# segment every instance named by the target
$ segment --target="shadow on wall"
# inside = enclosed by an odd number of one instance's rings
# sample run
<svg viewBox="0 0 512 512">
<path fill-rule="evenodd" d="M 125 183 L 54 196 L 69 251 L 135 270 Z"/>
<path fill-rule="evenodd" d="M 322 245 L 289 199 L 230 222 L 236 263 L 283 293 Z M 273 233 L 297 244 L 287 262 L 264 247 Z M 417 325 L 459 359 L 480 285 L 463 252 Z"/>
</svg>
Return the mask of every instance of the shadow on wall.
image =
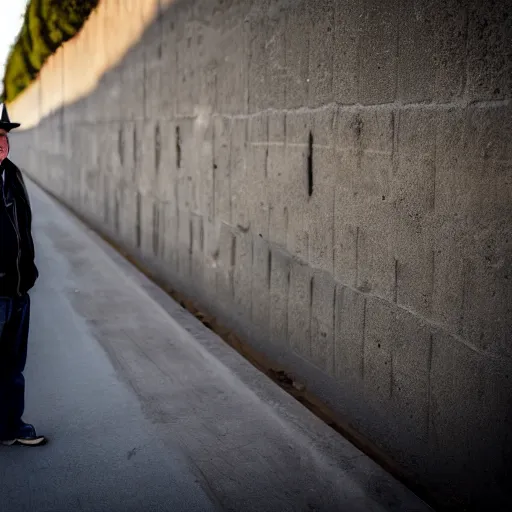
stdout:
<svg viewBox="0 0 512 512">
<path fill-rule="evenodd" d="M 164 280 L 193 299 L 275 361 L 292 370 L 315 393 L 402 466 L 410 480 L 421 483 L 450 508 L 480 510 L 492 496 L 500 511 L 512 500 L 507 483 L 511 457 L 510 430 L 512 293 L 507 269 L 511 267 L 510 202 L 507 195 L 512 127 L 508 78 L 499 69 L 507 39 L 500 6 L 465 7 L 454 1 L 400 7 L 370 2 L 347 11 L 338 3 L 326 0 L 319 3 L 179 2 L 162 12 L 117 67 L 104 74 L 92 94 L 49 115 L 36 127 L 13 137 L 15 159 L 44 186 Z M 44 99 L 48 88 L 67 81 L 66 47 L 54 79 L 43 73 L 35 97 Z"/>
</svg>

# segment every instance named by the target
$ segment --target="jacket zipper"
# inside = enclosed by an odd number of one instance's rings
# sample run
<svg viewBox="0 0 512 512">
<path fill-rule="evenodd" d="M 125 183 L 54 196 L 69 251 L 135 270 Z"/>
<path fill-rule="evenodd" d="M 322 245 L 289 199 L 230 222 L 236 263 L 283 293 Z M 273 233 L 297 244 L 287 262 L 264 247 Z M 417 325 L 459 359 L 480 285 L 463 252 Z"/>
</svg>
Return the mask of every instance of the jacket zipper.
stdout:
<svg viewBox="0 0 512 512">
<path fill-rule="evenodd" d="M 13 227 L 16 234 L 18 247 L 18 251 L 16 261 L 17 273 L 18 277 L 17 284 L 17 292 L 18 296 L 21 296 L 20 290 L 21 282 L 21 277 L 19 268 L 20 252 L 20 248 L 21 242 L 20 237 L 19 230 L 17 226 L 17 212 L 16 203 L 13 197 L 13 209 L 16 223 L 15 221 L 14 223 L 10 216 L 8 210 L 6 213 Z M 3 198 L 4 206 L 7 208 L 5 197 L 5 189 L 3 189 Z"/>
<path fill-rule="evenodd" d="M 17 289 L 18 296 L 21 296 L 20 288 L 21 284 L 21 276 L 19 267 L 19 263 L 21 254 L 21 239 L 19 231 L 16 202 L 13 197 L 13 208 L 14 212 L 15 224 L 13 221 L 13 226 L 16 232 L 18 244 L 18 252 L 16 262 L 18 276 L 18 280 Z"/>
</svg>

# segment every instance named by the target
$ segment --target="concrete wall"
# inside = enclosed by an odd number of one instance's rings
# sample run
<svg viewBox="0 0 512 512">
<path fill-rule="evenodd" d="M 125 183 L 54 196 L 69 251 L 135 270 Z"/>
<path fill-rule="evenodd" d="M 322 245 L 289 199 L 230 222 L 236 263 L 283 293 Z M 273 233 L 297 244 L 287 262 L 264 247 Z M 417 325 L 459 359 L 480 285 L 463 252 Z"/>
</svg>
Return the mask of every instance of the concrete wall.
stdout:
<svg viewBox="0 0 512 512">
<path fill-rule="evenodd" d="M 257 347 L 292 370 L 349 422 L 393 457 L 409 475 L 452 506 L 484 511 L 492 498 L 495 510 L 509 510 L 512 448 L 511 288 L 512 136 L 512 2 L 467 0 L 326 0 L 294 1 L 204 0 L 168 2 L 104 0 L 81 34 L 50 60 L 37 83 L 11 107 L 11 118 L 36 126 L 14 137 L 15 157 L 25 170 L 183 292 L 195 299 Z"/>
</svg>

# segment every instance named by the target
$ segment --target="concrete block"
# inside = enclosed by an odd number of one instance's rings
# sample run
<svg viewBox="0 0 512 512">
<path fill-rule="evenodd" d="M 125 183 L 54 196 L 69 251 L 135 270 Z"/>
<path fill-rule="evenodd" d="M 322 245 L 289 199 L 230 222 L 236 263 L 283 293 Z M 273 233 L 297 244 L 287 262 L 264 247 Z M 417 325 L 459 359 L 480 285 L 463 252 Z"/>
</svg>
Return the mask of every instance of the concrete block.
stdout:
<svg viewBox="0 0 512 512">
<path fill-rule="evenodd" d="M 287 240 L 289 249 L 294 256 L 303 262 L 307 262 L 309 257 L 309 234 L 305 227 L 304 217 L 297 213 L 293 213 L 293 218 L 289 216 L 289 228 Z"/>
<path fill-rule="evenodd" d="M 312 289 L 312 275 L 310 269 L 306 266 L 296 261 L 292 261 L 290 272 L 289 299 L 288 300 L 288 334 L 289 344 L 292 350 L 299 355 L 311 361 L 312 352 L 311 349 L 311 311 Z"/>
<path fill-rule="evenodd" d="M 318 0 L 309 4 L 309 23 L 310 27 L 309 54 L 309 100 L 308 104 L 313 107 L 324 105 L 333 101 L 333 60 L 335 36 L 334 0 Z"/>
<path fill-rule="evenodd" d="M 434 100 L 441 102 L 447 102 L 462 96 L 464 91 L 466 76 L 466 61 L 467 53 L 466 49 L 467 33 L 467 10 L 458 2 L 445 2 L 441 0 L 436 0 L 436 7 L 432 10 L 436 26 L 436 52 L 435 91 Z"/>
<path fill-rule="evenodd" d="M 358 51 L 360 39 L 362 13 L 364 8 L 363 3 L 356 0 L 344 0 L 334 2 L 334 41 L 333 64 L 333 100 L 343 105 L 352 104 L 358 102 L 358 82 L 359 68 Z"/>
<path fill-rule="evenodd" d="M 143 195 L 154 194 L 156 191 L 157 167 L 157 161 L 161 157 L 157 155 L 156 144 L 162 144 L 156 140 L 160 138 L 158 124 L 152 121 L 146 121 L 140 124 L 142 130 L 140 150 L 140 159 L 138 183 L 139 189 Z M 157 132 L 158 125 L 158 134 Z"/>
<path fill-rule="evenodd" d="M 98 187 L 97 185 L 99 177 L 99 172 L 96 166 L 84 168 L 84 175 L 83 188 L 85 195 L 87 207 L 89 208 L 92 215 L 94 215 L 98 210 L 96 200 L 96 191 Z M 53 157 L 48 162 L 52 171 L 50 175 L 50 181 L 52 188 L 52 192 L 57 193 L 59 192 L 59 177 L 56 173 L 55 168 L 52 164 Z"/>
<path fill-rule="evenodd" d="M 311 359 L 314 364 L 324 372 L 329 375 L 333 376 L 335 372 L 334 339 L 335 321 L 335 313 L 334 309 L 335 297 L 335 285 L 331 274 L 324 272 L 315 272 L 312 282 L 311 313 Z"/>
<path fill-rule="evenodd" d="M 466 212 L 467 194 L 462 192 L 463 185 L 467 180 L 464 176 L 464 156 L 466 151 L 464 142 L 467 111 L 459 109 L 449 109 L 438 114 L 436 131 L 435 190 L 435 208 L 436 214 L 452 218 L 456 212 Z"/>
<path fill-rule="evenodd" d="M 484 508 L 489 496 L 493 496 L 493 503 L 501 505 L 497 508 L 505 510 L 509 498 L 508 476 L 511 469 L 510 459 L 507 455 L 511 449 L 509 432 L 512 426 L 510 414 L 510 398 L 512 394 L 509 361 L 487 357 L 472 350 L 446 334 L 436 333 L 433 340 L 432 367 L 431 376 L 430 452 L 432 472 L 431 480 L 435 491 L 449 495 L 455 487 L 461 486 L 469 491 L 462 496 L 464 506 L 476 510 Z"/>
<path fill-rule="evenodd" d="M 178 264 L 178 271 L 180 278 L 184 280 L 189 278 L 191 274 L 191 260 L 192 248 L 191 225 L 191 214 L 188 210 L 178 209 L 178 237 L 177 242 Z"/>
<path fill-rule="evenodd" d="M 394 239 L 392 232 L 393 227 L 388 225 L 377 224 L 373 226 L 361 227 L 359 229 L 357 252 L 357 288 L 366 293 L 371 293 L 391 301 L 395 300 L 396 286 L 396 265 Z"/>
<path fill-rule="evenodd" d="M 432 310 L 432 298 L 435 286 L 434 275 L 435 254 L 433 242 L 416 222 L 408 222 L 402 218 L 395 223 L 396 270 L 396 302 L 401 305 L 426 317 L 430 317 Z"/>
<path fill-rule="evenodd" d="M 286 141 L 286 113 L 282 112 L 273 111 L 269 113 L 267 118 L 268 124 L 267 128 L 268 138 L 268 142 L 272 145 L 284 145 Z"/>
<path fill-rule="evenodd" d="M 393 427 L 389 434 L 390 439 L 394 446 L 395 457 L 400 461 L 422 458 L 428 453 L 429 396 L 429 389 L 428 382 L 422 378 L 411 374 L 406 374 L 393 370 L 392 397 L 389 408 L 394 422 Z M 414 461 L 411 466 L 415 468 Z"/>
<path fill-rule="evenodd" d="M 333 147 L 336 139 L 335 131 L 336 132 L 338 112 L 338 108 L 332 105 L 312 112 L 311 118 L 314 149 L 329 149 Z"/>
<path fill-rule="evenodd" d="M 176 203 L 166 202 L 162 204 L 161 222 L 163 233 L 163 238 L 162 242 L 163 246 L 163 254 L 162 258 L 164 266 L 169 268 L 169 272 L 170 274 L 178 272 L 178 254 L 177 250 L 178 242 L 178 215 Z"/>
<path fill-rule="evenodd" d="M 510 162 L 512 159 L 512 149 L 510 143 L 510 139 L 512 135 L 512 107 L 509 105 L 493 105 L 489 106 L 475 106 L 468 108 L 468 114 L 466 128 L 466 136 L 465 155 L 471 160 L 485 160 L 492 164 L 494 160 L 498 160 Z"/>
<path fill-rule="evenodd" d="M 267 103 L 268 71 L 267 36 L 267 32 L 265 28 L 265 12 L 268 7 L 268 0 L 266 0 L 258 5 L 257 11 L 251 16 L 246 19 L 247 29 L 249 33 L 249 58 L 248 69 L 249 81 L 248 106 L 251 113 L 258 112 L 266 108 Z"/>
<path fill-rule="evenodd" d="M 268 236 L 269 242 L 283 249 L 286 249 L 288 244 L 289 211 L 287 206 L 280 205 L 277 197 L 278 195 L 274 189 L 272 196 L 273 196 L 269 210 L 269 234 Z"/>
<path fill-rule="evenodd" d="M 252 295 L 252 264 L 253 252 L 252 248 L 253 242 L 251 233 L 239 230 L 235 232 L 236 238 L 236 263 L 234 269 L 234 302 L 238 307 L 238 309 L 243 316 L 243 320 L 247 323 L 251 321 Z"/>
<path fill-rule="evenodd" d="M 145 74 L 144 51 L 143 46 L 139 45 L 130 49 L 124 59 L 120 67 L 122 84 L 119 100 L 122 107 L 120 114 L 120 120 L 132 121 L 141 120 L 145 118 L 145 104 L 144 91 L 145 87 L 144 78 Z M 91 108 L 91 111 L 95 110 Z"/>
<path fill-rule="evenodd" d="M 212 224 L 215 214 L 215 171 L 213 135 L 214 131 L 213 121 L 210 116 L 204 116 L 204 123 L 197 119 L 194 121 L 193 130 L 193 134 L 191 142 L 195 146 L 196 160 L 196 168 L 198 203 L 197 208 L 206 221 Z M 176 170 L 177 156 L 176 149 L 171 160 L 174 164 Z M 200 147 L 197 147 L 197 140 L 201 141 Z"/>
<path fill-rule="evenodd" d="M 467 96 L 475 100 L 498 99 L 508 97 L 512 89 L 512 79 L 510 71 L 510 58 L 512 26 L 510 19 L 510 13 L 511 5 L 509 1 L 499 2 L 480 2 L 473 0 L 469 2 L 467 33 Z"/>
<path fill-rule="evenodd" d="M 132 149 L 133 167 L 133 182 L 135 187 L 139 188 L 140 190 L 144 180 L 144 150 L 148 142 L 146 139 L 146 121 L 142 120 L 134 121 L 133 128 L 133 145 Z"/>
<path fill-rule="evenodd" d="M 293 203 L 294 199 L 290 192 L 290 186 L 291 176 L 286 163 L 285 137 L 286 131 L 286 121 L 285 114 L 279 113 L 269 114 L 269 139 L 267 165 L 268 187 L 268 192 L 270 212 L 269 241 L 282 247 L 287 247 L 288 221 L 288 214 L 290 206 Z"/>
<path fill-rule="evenodd" d="M 479 161 L 467 162 L 464 169 L 465 177 L 461 187 L 466 201 L 466 218 L 472 220 L 467 228 L 469 233 L 474 234 L 486 225 L 504 222 L 511 217 L 511 198 L 512 168 L 508 162 L 492 161 Z"/>
<path fill-rule="evenodd" d="M 336 211 L 334 234 L 334 274 L 336 281 L 348 286 L 356 287 L 357 269 L 358 262 L 357 259 L 358 255 L 357 251 L 358 246 L 359 228 L 348 224 L 343 224 L 343 213 L 339 214 Z"/>
<path fill-rule="evenodd" d="M 247 205 L 251 222 L 251 231 L 255 236 L 262 235 L 266 240 L 268 237 L 269 221 L 269 193 L 267 184 L 268 166 L 268 119 L 266 115 L 258 115 L 250 119 L 249 124 L 249 130 L 250 144 L 248 155 L 247 179 L 251 186 L 250 193 L 247 194 Z"/>
<path fill-rule="evenodd" d="M 222 221 L 220 224 L 219 251 L 217 274 L 217 294 L 220 301 L 225 304 L 233 302 L 234 294 L 234 268 L 236 264 L 236 257 L 237 249 L 236 245 L 237 241 L 236 237 L 231 227 Z"/>
<path fill-rule="evenodd" d="M 286 173 L 284 155 L 284 150 L 286 139 L 286 113 L 280 112 L 270 112 L 267 117 L 268 145 L 268 151 L 267 172 L 268 178 L 277 184 L 286 182 L 288 178 Z"/>
<path fill-rule="evenodd" d="M 354 184 L 359 177 L 359 165 L 361 157 L 360 140 L 362 125 L 360 113 L 339 109 L 335 121 L 335 139 L 334 143 L 336 163 L 335 182 L 335 232 L 339 231 L 339 227 L 348 224 L 356 224 L 359 220 L 357 213 L 357 205 L 358 201 Z"/>
<path fill-rule="evenodd" d="M 197 24 L 188 19 L 183 21 L 181 26 L 176 35 L 177 61 L 177 83 L 176 92 L 177 96 L 176 111 L 177 115 L 190 117 L 194 115 L 195 107 L 198 102 L 200 87 L 197 78 L 196 62 L 197 46 L 195 35 Z"/>
<path fill-rule="evenodd" d="M 206 109 L 212 112 L 217 112 L 218 110 L 217 102 L 218 94 L 218 69 L 215 60 L 211 60 L 202 66 L 197 72 L 200 76 L 200 84 L 198 104 L 196 107 L 196 113 L 198 109 Z"/>
<path fill-rule="evenodd" d="M 299 4 L 296 6 L 290 6 L 286 13 L 286 28 L 285 39 L 287 76 L 285 98 L 285 104 L 287 108 L 298 108 L 302 107 L 308 103 L 309 87 L 309 48 L 310 28 L 309 17 L 305 15 L 303 4 Z"/>
<path fill-rule="evenodd" d="M 257 326 L 258 330 L 258 336 L 262 339 L 268 339 L 269 335 L 270 277 L 270 262 L 271 260 L 268 245 L 264 239 L 257 235 L 253 237 L 252 254 L 252 277 L 251 292 L 252 300 L 251 317 L 253 325 Z"/>
<path fill-rule="evenodd" d="M 361 28 L 361 36 L 359 78 L 359 102 L 365 104 L 380 104 L 393 102 L 396 97 L 397 51 L 398 22 L 399 18 L 398 3 L 387 0 L 383 2 L 370 2 L 365 4 L 364 17 L 365 22 Z"/>
<path fill-rule="evenodd" d="M 265 104 L 265 108 L 271 108 L 282 109 L 285 103 L 285 97 L 287 77 L 286 45 L 285 41 L 286 35 L 286 16 L 283 12 L 279 12 L 279 0 L 271 0 L 270 6 L 263 30 L 266 30 L 266 43 L 265 47 L 266 51 L 267 69 L 267 96 Z"/>
<path fill-rule="evenodd" d="M 161 83 L 161 108 L 160 117 L 167 119 L 173 119 L 177 111 L 177 97 L 178 77 L 177 68 L 178 48 L 176 38 L 176 27 L 175 29 L 176 20 L 173 11 L 170 9 L 163 14 L 162 21 L 162 31 L 161 50 L 162 54 L 161 61 L 160 79 Z"/>
<path fill-rule="evenodd" d="M 312 130 L 312 120 L 310 114 L 293 114 L 289 113 L 286 117 L 286 160 L 289 176 L 289 183 L 288 194 L 294 199 L 289 206 L 288 239 L 288 249 L 290 253 L 296 255 L 304 261 L 308 261 L 309 243 L 309 236 L 304 217 L 304 208 L 308 200 L 308 166 L 309 144 L 309 135 Z"/>
<path fill-rule="evenodd" d="M 196 119 L 188 119 L 185 121 L 181 121 L 180 126 L 181 130 L 180 134 L 182 149 L 182 174 L 182 181 L 184 185 L 186 183 L 187 195 L 188 200 L 186 206 L 191 212 L 198 213 L 201 201 L 199 194 L 202 175 L 199 166 L 201 160 L 201 156 L 197 150 L 197 142 L 195 138 L 196 132 L 195 127 Z"/>
<path fill-rule="evenodd" d="M 395 345 L 393 353 L 393 361 L 392 403 L 395 417 L 399 419 L 400 429 L 406 442 L 406 456 L 410 454 L 409 450 L 424 453 L 428 440 L 430 406 L 429 401 L 429 394 L 432 348 L 432 338 L 429 329 L 419 321 L 417 317 L 405 311 L 400 311 L 395 326 Z"/>
<path fill-rule="evenodd" d="M 509 216 L 509 174 L 510 148 L 504 143 L 512 130 L 508 114 L 509 107 L 498 107 L 486 108 L 480 107 L 465 112 L 453 111 L 445 112 L 439 117 L 437 142 L 436 191 L 436 211 L 445 212 L 456 212 L 460 215 L 470 215 L 477 223 L 486 220 L 492 222 Z"/>
<path fill-rule="evenodd" d="M 140 224 L 139 220 L 141 203 L 140 202 L 140 194 L 132 187 L 125 187 L 124 190 L 122 205 L 121 228 L 123 238 L 125 241 L 127 246 L 133 248 L 138 248 L 139 236 L 139 228 Z"/>
<path fill-rule="evenodd" d="M 100 172 L 107 172 L 109 149 L 109 141 L 107 137 L 106 123 L 97 123 L 95 131 L 97 154 L 97 166 Z M 60 144 L 64 145 L 66 139 L 61 135 L 62 131 L 59 126 L 59 132 L 54 136 L 54 140 L 58 138 Z M 61 160 L 64 156 L 62 152 L 63 146 L 60 151 L 57 149 L 53 155 Z"/>
<path fill-rule="evenodd" d="M 291 261 L 288 255 L 283 251 L 275 249 L 270 252 L 271 260 L 270 267 L 270 340 L 276 346 L 286 346 L 288 338 L 288 303 L 290 279 L 290 267 Z"/>
<path fill-rule="evenodd" d="M 340 285 L 336 286 L 335 304 L 335 330 L 334 345 L 335 377 L 342 383 L 362 383 L 364 359 L 364 333 L 366 300 L 363 295 L 345 286 Z"/>
<path fill-rule="evenodd" d="M 212 311 L 214 311 L 217 303 L 217 273 L 219 265 L 220 248 L 219 243 L 220 236 L 219 229 L 219 223 L 211 222 L 207 220 L 204 224 L 204 270 L 203 277 L 204 287 L 203 289 L 204 297 L 211 303 Z"/>
<path fill-rule="evenodd" d="M 111 192 L 111 231 L 114 235 L 116 240 L 121 240 L 121 224 L 123 213 L 123 206 L 124 208 L 123 199 L 125 194 L 124 190 L 125 186 L 122 182 L 118 180 L 112 179 L 111 182 L 112 191 Z M 76 200 L 73 204 L 77 204 Z"/>
<path fill-rule="evenodd" d="M 464 257 L 466 263 L 464 277 L 463 311 L 462 332 L 463 337 L 482 350 L 505 357 L 510 357 L 512 353 L 512 348 L 510 344 L 510 334 L 512 330 L 512 285 L 510 277 L 510 270 L 512 266 L 512 230 L 509 225 L 503 225 L 491 233 L 481 232 L 479 236 L 473 236 L 473 245 L 467 248 Z"/>
<path fill-rule="evenodd" d="M 309 235 L 308 261 L 313 268 L 319 269 L 329 272 L 332 276 L 334 264 L 334 188 L 334 149 L 318 149 L 313 159 L 314 191 L 304 212 L 304 226 Z"/>
<path fill-rule="evenodd" d="M 232 124 L 230 151 L 230 174 L 231 184 L 232 222 L 233 226 L 241 226 L 245 229 L 249 224 L 249 217 L 247 203 L 247 197 L 251 192 L 251 185 L 247 180 L 247 169 L 249 148 L 248 133 L 248 119 L 233 119 Z"/>
<path fill-rule="evenodd" d="M 313 119 L 310 113 L 295 112 L 293 113 L 287 113 L 285 123 L 286 121 L 286 139 L 287 149 L 299 148 L 302 149 L 307 148 L 309 141 L 309 135 L 313 128 Z"/>
<path fill-rule="evenodd" d="M 245 46 L 244 28 L 241 22 L 229 30 L 219 31 L 216 33 L 217 37 L 216 46 L 220 56 L 218 63 L 217 82 L 217 111 L 228 114 L 237 114 L 244 111 L 245 105 L 245 92 L 244 87 L 247 82 L 245 75 L 248 71 L 245 62 L 245 57 L 247 53 Z"/>
<path fill-rule="evenodd" d="M 80 203 L 80 178 L 79 169 L 75 168 L 67 177 L 67 190 L 66 199 L 69 204 L 73 204 L 78 206 Z M 33 155 L 28 155 L 29 165 L 33 165 L 32 163 L 34 159 Z M 70 169 L 73 166 L 69 166 Z"/>
<path fill-rule="evenodd" d="M 390 109 L 377 109 L 360 111 L 360 116 L 355 120 L 354 129 L 359 137 L 359 149 L 360 153 L 358 178 L 354 179 L 353 188 L 359 201 L 377 201 L 379 204 L 389 196 L 391 178 L 393 171 L 394 111 Z"/>
<path fill-rule="evenodd" d="M 105 72 L 105 74 L 98 79 L 94 93 L 94 98 L 91 106 L 96 112 L 94 115 L 95 119 L 94 123 L 107 123 L 112 120 L 115 121 L 119 119 L 120 106 L 118 101 L 120 95 L 120 91 L 118 87 L 111 82 L 119 80 L 116 76 L 112 77 L 110 72 Z M 75 122 L 84 121 L 77 118 Z"/>
<path fill-rule="evenodd" d="M 396 201 L 396 207 L 399 213 L 410 218 L 418 220 L 422 218 L 435 208 L 435 180 L 436 136 L 437 116 L 435 112 L 421 109 L 411 109 L 398 112 L 398 140 L 397 171 L 394 177 L 393 189 L 393 195 Z"/>
<path fill-rule="evenodd" d="M 130 145 L 129 142 L 131 127 L 124 122 L 120 122 L 118 125 L 116 141 L 115 159 L 113 155 L 113 166 L 112 171 L 115 176 L 122 178 L 126 172 L 127 158 Z M 75 148 L 78 144 L 78 140 L 74 144 Z M 77 135 L 76 139 L 78 139 L 78 135 Z"/>
<path fill-rule="evenodd" d="M 396 311 L 391 304 L 375 299 L 368 299 L 366 307 L 364 345 L 363 373 L 365 389 L 371 403 L 379 405 L 383 409 L 388 405 L 392 395 L 392 330 L 392 325 L 396 318 Z"/>
<path fill-rule="evenodd" d="M 112 179 L 110 175 L 104 172 L 103 177 L 103 221 L 105 229 L 110 230 L 112 225 L 113 217 L 113 200 Z M 64 194 L 64 198 L 69 201 L 71 194 L 69 190 L 69 186 L 67 182 L 64 182 L 66 189 Z"/>
<path fill-rule="evenodd" d="M 110 223 L 109 227 L 111 232 L 118 241 L 121 239 L 121 227 L 120 223 L 121 219 L 121 204 L 123 192 L 121 183 L 116 180 L 111 178 L 110 183 Z"/>
<path fill-rule="evenodd" d="M 191 119 L 181 119 L 176 125 L 174 137 L 176 156 L 176 175 L 178 186 L 177 198 L 180 209 L 197 212 L 198 208 L 197 187 L 198 189 L 197 160 L 197 152 L 195 149 L 196 145 L 194 139 L 194 121 Z"/>
<path fill-rule="evenodd" d="M 96 222 L 103 224 L 105 192 L 104 187 L 104 174 L 100 169 L 95 173 L 92 192 L 93 201 L 92 203 L 94 206 L 92 212 L 93 217 Z M 64 189 L 65 181 L 57 179 L 64 173 L 53 162 L 55 179 L 55 192 L 61 197 L 64 193 Z"/>
<path fill-rule="evenodd" d="M 162 201 L 170 201 L 175 199 L 175 191 L 174 186 L 176 179 L 176 126 L 174 122 L 163 119 L 159 119 L 156 123 L 154 129 L 154 145 L 151 149 L 154 155 L 156 175 L 155 184 L 156 189 L 153 194 Z"/>
<path fill-rule="evenodd" d="M 95 132 L 92 137 L 89 131 L 84 127 L 80 134 L 80 145 L 83 150 L 81 163 L 85 169 L 97 169 L 99 156 L 99 139 L 97 134 Z M 50 158 L 55 153 L 54 146 L 56 142 L 49 137 L 40 139 L 40 148 L 47 147 L 50 149 L 46 151 L 46 158 Z M 55 128 L 49 127 L 47 128 L 55 133 Z M 88 138 L 89 140 L 87 145 L 86 141 Z"/>
<path fill-rule="evenodd" d="M 147 28 L 143 37 L 145 70 L 144 78 L 145 82 L 144 86 L 145 116 L 149 119 L 156 119 L 160 118 L 162 110 L 162 69 L 163 58 L 162 43 L 162 36 L 163 22 L 160 16 Z"/>
<path fill-rule="evenodd" d="M 191 278 L 191 283 L 196 290 L 202 289 L 204 286 L 203 278 L 204 268 L 204 224 L 203 217 L 196 214 L 192 214 L 191 219 Z"/>
<path fill-rule="evenodd" d="M 119 123 L 114 122 L 106 124 L 107 128 L 102 135 L 103 135 L 104 152 L 103 159 L 101 166 L 104 171 L 110 175 L 117 178 L 120 174 L 120 158 L 119 153 L 121 145 L 124 144 L 121 131 L 123 126 Z M 68 134 L 66 138 L 65 155 L 66 160 L 70 162 L 72 160 L 73 148 L 72 144 L 74 138 L 70 127 L 65 127 Z"/>
<path fill-rule="evenodd" d="M 162 204 L 156 199 L 154 199 L 153 207 L 152 224 L 153 229 L 152 246 L 152 251 L 153 255 L 156 260 L 161 260 L 163 253 L 163 239 Z"/>
<path fill-rule="evenodd" d="M 427 383 L 429 378 L 431 355 L 431 333 L 429 328 L 418 316 L 400 308 L 396 308 L 392 329 L 389 333 L 391 337 L 393 361 L 393 374 L 395 379 L 399 374 L 403 379 L 408 378 Z M 393 392 L 397 391 L 397 387 L 395 382 Z"/>
<path fill-rule="evenodd" d="M 310 196 L 304 212 L 305 226 L 309 234 L 309 263 L 315 268 L 326 271 L 332 275 L 333 271 L 334 216 L 335 201 L 336 163 L 333 135 L 335 116 L 335 109 L 324 109 L 312 115 L 313 121 L 310 176 L 311 182 L 308 187 L 312 186 Z"/>
<path fill-rule="evenodd" d="M 435 11 L 438 6 L 430 2 L 405 2 L 400 5 L 400 35 L 398 41 L 397 99 L 405 103 L 413 103 L 425 101 L 431 101 L 434 95 L 436 72 L 436 36 L 437 20 L 435 16 Z"/>
<path fill-rule="evenodd" d="M 460 332 L 463 307 L 464 281 L 464 249 L 460 233 L 463 227 L 452 223 L 444 223 L 437 233 L 434 244 L 434 277 L 432 301 L 432 316 L 434 320 L 446 326 L 447 330 L 454 333 Z M 452 235 L 454 231 L 460 234 L 456 238 Z"/>
<path fill-rule="evenodd" d="M 152 198 L 145 196 L 139 190 L 136 200 L 136 246 L 146 258 L 151 253 L 152 231 L 151 221 L 153 212 L 152 207 Z"/>
<path fill-rule="evenodd" d="M 431 339 L 429 330 L 419 322 L 417 317 L 386 302 L 376 299 L 368 299 L 366 312 L 364 354 L 364 379 L 370 401 L 382 409 L 391 408 L 393 417 L 398 418 L 399 430 L 408 444 L 413 439 L 426 442 L 428 431 L 428 393 L 431 351 Z"/>
</svg>

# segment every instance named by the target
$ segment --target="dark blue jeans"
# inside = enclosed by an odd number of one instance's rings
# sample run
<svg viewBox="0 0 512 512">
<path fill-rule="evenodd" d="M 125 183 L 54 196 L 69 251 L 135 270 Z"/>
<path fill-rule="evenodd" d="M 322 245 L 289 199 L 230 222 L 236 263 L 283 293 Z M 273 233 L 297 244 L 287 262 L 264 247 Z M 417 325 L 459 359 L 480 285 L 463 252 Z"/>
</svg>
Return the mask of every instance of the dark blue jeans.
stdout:
<svg viewBox="0 0 512 512">
<path fill-rule="evenodd" d="M 24 410 L 25 382 L 23 372 L 26 363 L 30 310 L 30 299 L 28 295 L 18 298 L 0 298 L 0 439 L 9 439 L 19 427 Z"/>
</svg>

